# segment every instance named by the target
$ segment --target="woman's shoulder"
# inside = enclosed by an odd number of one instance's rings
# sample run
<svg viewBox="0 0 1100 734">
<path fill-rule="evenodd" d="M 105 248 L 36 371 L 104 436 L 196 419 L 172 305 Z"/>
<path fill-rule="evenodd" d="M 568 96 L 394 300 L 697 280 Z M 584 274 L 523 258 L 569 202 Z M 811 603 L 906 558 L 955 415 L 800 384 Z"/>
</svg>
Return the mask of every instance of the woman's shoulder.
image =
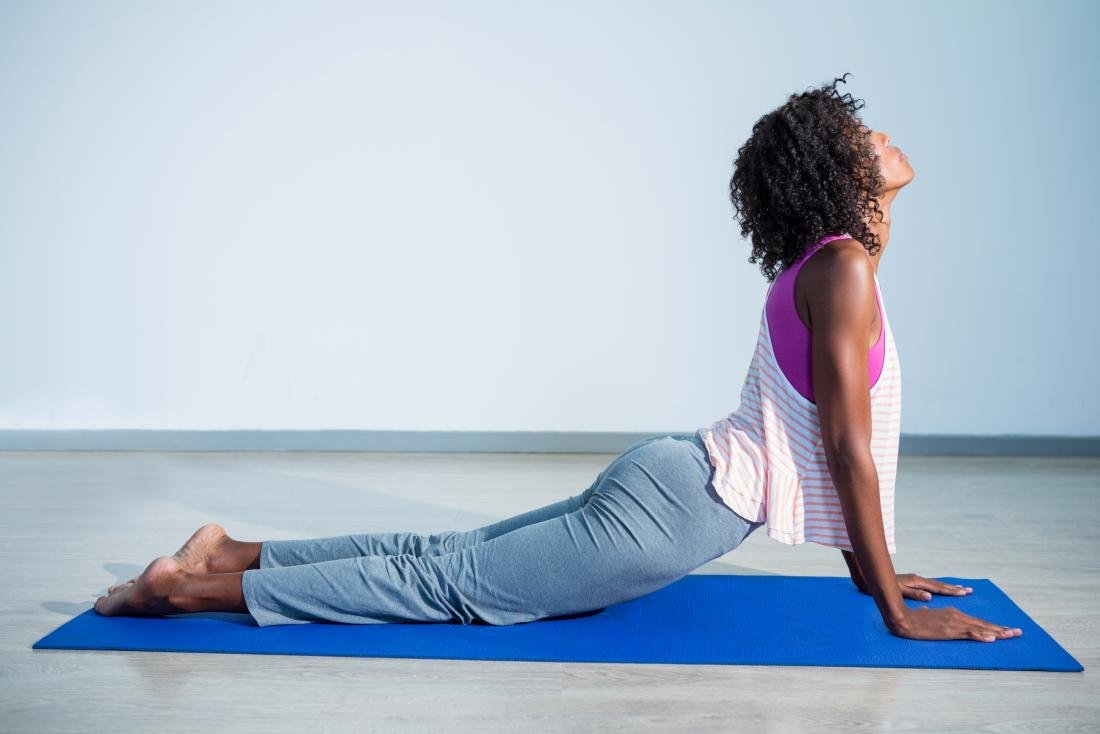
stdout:
<svg viewBox="0 0 1100 734">
<path fill-rule="evenodd" d="M 806 305 L 808 325 L 822 320 L 814 314 L 828 314 L 831 318 L 826 320 L 844 328 L 853 328 L 864 319 L 866 304 L 875 298 L 876 286 L 874 266 L 863 244 L 851 237 L 831 242 L 829 247 L 812 255 L 799 274 L 798 281 L 798 290 Z"/>
<path fill-rule="evenodd" d="M 836 287 L 852 282 L 856 284 L 865 279 L 874 280 L 874 268 L 866 249 L 860 241 L 850 237 L 846 237 L 830 241 L 827 247 L 820 247 L 808 256 L 801 269 L 807 279 L 816 281 L 820 280 L 822 285 Z"/>
</svg>

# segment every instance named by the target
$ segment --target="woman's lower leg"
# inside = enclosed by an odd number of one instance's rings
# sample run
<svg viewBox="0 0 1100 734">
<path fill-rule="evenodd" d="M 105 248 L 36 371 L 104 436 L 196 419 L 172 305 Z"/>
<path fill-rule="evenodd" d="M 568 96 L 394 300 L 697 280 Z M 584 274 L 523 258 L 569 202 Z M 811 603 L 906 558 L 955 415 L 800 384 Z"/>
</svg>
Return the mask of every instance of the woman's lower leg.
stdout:
<svg viewBox="0 0 1100 734">
<path fill-rule="evenodd" d="M 260 568 L 260 557 L 262 542 L 237 541 L 227 536 L 218 553 L 211 561 L 210 573 L 218 574 L 243 572 L 244 570 Z"/>
<path fill-rule="evenodd" d="M 188 612 L 219 611 L 248 613 L 242 590 L 242 571 L 228 573 L 184 574 L 169 596 L 169 600 L 175 606 Z"/>
</svg>

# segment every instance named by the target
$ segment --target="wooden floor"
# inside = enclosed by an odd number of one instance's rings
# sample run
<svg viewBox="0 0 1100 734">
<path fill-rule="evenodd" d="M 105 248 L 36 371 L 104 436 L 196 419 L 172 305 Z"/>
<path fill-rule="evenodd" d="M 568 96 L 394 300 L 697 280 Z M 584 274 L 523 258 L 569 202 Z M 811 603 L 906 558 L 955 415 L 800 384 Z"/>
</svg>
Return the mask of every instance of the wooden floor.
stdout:
<svg viewBox="0 0 1100 734">
<path fill-rule="evenodd" d="M 766 666 L 581 664 L 98 651 L 31 650 L 34 641 L 90 606 L 108 585 L 135 575 L 154 557 L 174 552 L 199 525 L 216 520 L 235 538 L 256 540 L 404 530 L 423 532 L 471 528 L 579 493 L 614 456 L 593 454 L 0 452 L 0 590 L 0 732 L 213 731 L 637 731 L 874 731 L 1005 732 L 1100 731 L 1100 688 L 1093 679 L 1100 656 L 1100 458 L 901 457 L 897 492 L 897 572 L 992 579 L 1086 667 L 1083 673 Z M 695 573 L 841 575 L 848 573 L 839 551 L 812 544 L 789 548 L 757 532 L 737 549 Z"/>
</svg>

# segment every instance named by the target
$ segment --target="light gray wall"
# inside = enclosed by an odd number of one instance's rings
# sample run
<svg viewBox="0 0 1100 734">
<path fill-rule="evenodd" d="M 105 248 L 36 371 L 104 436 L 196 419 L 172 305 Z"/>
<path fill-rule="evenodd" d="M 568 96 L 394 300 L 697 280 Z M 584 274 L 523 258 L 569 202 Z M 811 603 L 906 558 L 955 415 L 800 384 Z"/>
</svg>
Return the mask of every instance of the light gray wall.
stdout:
<svg viewBox="0 0 1100 734">
<path fill-rule="evenodd" d="M 888 133 L 909 155 L 918 176 L 893 205 L 894 229 L 879 275 L 903 365 L 905 433 L 1099 435 L 1096 229 L 1099 5 L 1091 2 L 844 3 L 432 2 L 401 3 L 17 2 L 0 3 L 0 428 L 170 428 L 689 431 L 734 410 L 754 344 L 766 285 L 735 225 L 726 192 L 732 161 L 755 119 L 793 93 L 853 71 L 844 89 L 867 101 L 863 119 Z"/>
</svg>

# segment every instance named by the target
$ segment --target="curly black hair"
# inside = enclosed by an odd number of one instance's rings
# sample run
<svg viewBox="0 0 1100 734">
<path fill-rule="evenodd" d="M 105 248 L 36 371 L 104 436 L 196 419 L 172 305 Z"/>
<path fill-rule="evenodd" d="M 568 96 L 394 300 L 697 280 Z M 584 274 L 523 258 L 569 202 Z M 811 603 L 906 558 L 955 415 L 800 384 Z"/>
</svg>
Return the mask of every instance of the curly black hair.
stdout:
<svg viewBox="0 0 1100 734">
<path fill-rule="evenodd" d="M 752 250 L 748 263 L 762 261 L 761 270 L 769 282 L 803 253 L 808 246 L 830 234 L 849 233 L 873 255 L 880 250 L 879 237 L 870 230 L 869 223 L 882 221 L 883 214 L 876 199 L 886 184 L 877 167 L 877 157 L 869 137 L 870 132 L 855 113 L 863 106 L 863 100 L 836 91 L 837 82 L 846 82 L 847 73 L 831 83 L 790 96 L 784 104 L 755 121 L 749 140 L 739 149 L 729 190 L 743 237 L 751 236 Z"/>
</svg>

